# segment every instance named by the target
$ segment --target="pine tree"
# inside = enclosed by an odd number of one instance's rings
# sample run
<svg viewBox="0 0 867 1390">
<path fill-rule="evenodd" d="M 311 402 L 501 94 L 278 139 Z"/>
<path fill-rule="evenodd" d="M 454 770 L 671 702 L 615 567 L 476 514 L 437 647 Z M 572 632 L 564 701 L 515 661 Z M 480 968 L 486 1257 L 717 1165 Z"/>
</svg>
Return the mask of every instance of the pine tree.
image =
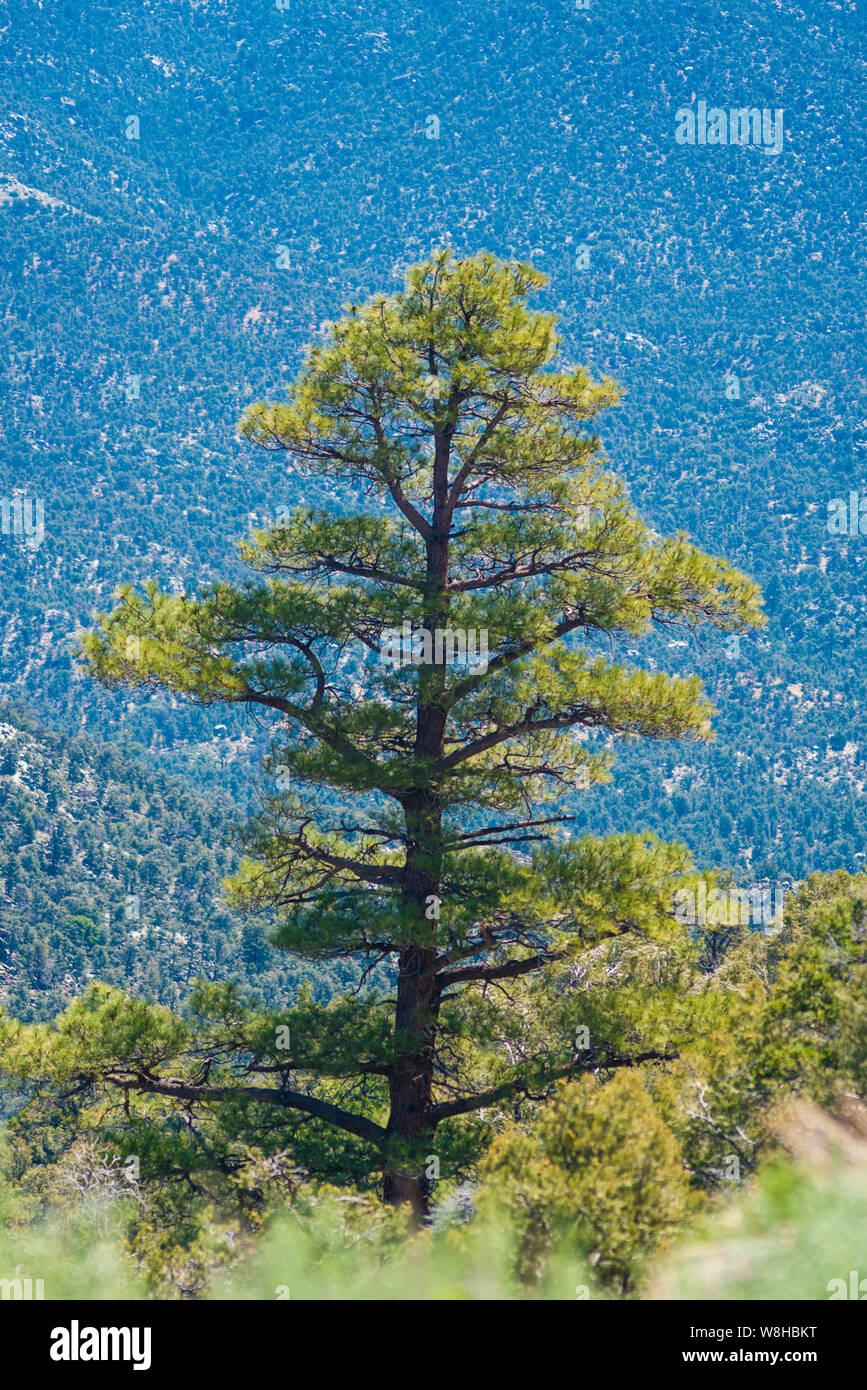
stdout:
<svg viewBox="0 0 867 1390">
<path fill-rule="evenodd" d="M 309 352 L 287 401 L 248 408 L 241 433 L 260 448 L 285 451 L 290 470 L 327 480 L 346 512 L 304 506 L 242 545 L 243 558 L 260 579 L 211 585 L 195 597 L 127 587 L 84 644 L 91 668 L 106 685 L 165 689 L 203 704 L 241 704 L 274 720 L 268 796 L 248 835 L 248 859 L 230 890 L 241 907 L 273 915 L 275 945 L 308 960 L 351 960 L 392 971 L 394 998 L 350 998 L 322 1010 L 306 999 L 285 1018 L 243 1013 L 227 995 L 209 1041 L 215 1065 L 182 1067 L 188 1036 L 154 1013 L 149 1051 L 141 1006 L 130 1002 L 125 1033 L 118 997 L 99 993 L 84 1007 L 90 1030 L 107 1009 L 102 1067 L 88 1046 L 86 1074 L 130 1092 L 274 1108 L 353 1137 L 383 1175 L 385 1200 L 410 1203 L 421 1220 L 429 1206 L 428 1162 L 440 1127 L 563 1077 L 641 1063 L 665 1053 L 574 1047 L 542 1037 L 489 1058 L 508 983 L 561 967 L 610 935 L 672 932 L 671 889 L 689 866 L 685 851 L 639 836 L 570 840 L 568 798 L 608 776 L 608 757 L 586 743 L 591 734 L 686 740 L 707 738 L 711 711 L 696 677 L 680 679 L 618 663 L 613 649 L 658 625 L 740 632 L 762 621 L 757 588 L 737 570 L 700 552 L 682 535 L 662 540 L 638 517 L 587 426 L 620 396 L 616 382 L 557 364 L 560 347 L 553 316 L 528 309 L 526 297 L 546 284 L 534 267 L 480 255 L 461 260 L 445 250 L 409 271 L 404 290 L 351 308 Z"/>
</svg>

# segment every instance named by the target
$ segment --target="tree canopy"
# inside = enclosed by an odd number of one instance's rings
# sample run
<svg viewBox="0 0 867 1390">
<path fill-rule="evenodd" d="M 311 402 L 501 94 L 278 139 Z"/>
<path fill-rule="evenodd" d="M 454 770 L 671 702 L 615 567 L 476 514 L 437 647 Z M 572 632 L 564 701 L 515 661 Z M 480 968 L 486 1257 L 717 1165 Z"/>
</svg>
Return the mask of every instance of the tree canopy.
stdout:
<svg viewBox="0 0 867 1390">
<path fill-rule="evenodd" d="M 508 1097 L 538 1092 L 559 1078 L 666 1058 L 666 1048 L 582 1047 L 567 1035 L 511 1038 L 509 982 L 565 968 L 610 936 L 665 940 L 677 935 L 671 896 L 691 871 L 685 850 L 642 835 L 572 840 L 561 795 L 607 779 L 610 756 L 591 736 L 707 740 L 712 710 L 697 680 L 636 668 L 616 656 L 617 645 L 656 626 L 743 632 L 763 622 L 757 586 L 725 561 L 705 555 L 682 535 L 661 539 L 634 509 L 589 426 L 620 394 L 615 382 L 563 364 L 554 317 L 526 306 L 546 278 L 531 266 L 480 255 L 458 260 L 446 249 L 408 272 L 404 289 L 353 307 L 310 349 L 287 400 L 250 406 L 240 428 L 253 445 L 285 452 L 291 470 L 338 480 L 355 500 L 349 516 L 307 506 L 240 546 L 252 579 L 212 584 L 194 595 L 128 587 L 82 644 L 92 672 L 107 686 L 167 689 L 201 703 L 245 706 L 273 721 L 268 793 L 246 836 L 247 862 L 229 886 L 234 903 L 272 918 L 274 945 L 305 958 L 356 958 L 364 971 L 385 963 L 394 975 L 394 998 L 357 995 L 320 1010 L 301 1003 L 279 1015 L 245 1009 L 231 989 L 206 991 L 200 1003 L 214 1015 L 210 1056 L 185 1056 L 180 1021 L 97 991 L 78 1016 L 87 1075 L 121 1091 L 163 1095 L 188 1104 L 246 1106 L 313 1121 L 353 1144 L 357 1167 L 383 1171 L 385 1199 L 427 1211 L 429 1160 L 439 1155 L 441 1125 L 456 1156 L 462 1149 L 458 1120 Z M 477 1061 L 478 1042 L 501 1041 L 496 1063 Z"/>
</svg>

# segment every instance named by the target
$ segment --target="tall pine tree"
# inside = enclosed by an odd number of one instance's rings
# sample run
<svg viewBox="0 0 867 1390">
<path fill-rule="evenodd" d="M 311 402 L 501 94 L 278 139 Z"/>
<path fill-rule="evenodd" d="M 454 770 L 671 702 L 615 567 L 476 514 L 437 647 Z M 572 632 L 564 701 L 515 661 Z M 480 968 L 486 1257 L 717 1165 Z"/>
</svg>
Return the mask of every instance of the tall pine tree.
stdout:
<svg viewBox="0 0 867 1390">
<path fill-rule="evenodd" d="M 307 998 L 283 1017 L 245 1012 L 230 997 L 207 1042 L 212 1059 L 201 1065 L 183 1028 L 98 990 L 64 1035 L 78 1039 L 59 1071 L 130 1092 L 175 1097 L 189 1107 L 231 1102 L 314 1122 L 348 1136 L 383 1174 L 385 1198 L 426 1214 L 438 1128 L 521 1093 L 541 1093 L 557 1077 L 638 1063 L 665 1053 L 538 1036 L 490 1054 L 512 982 L 562 968 L 608 936 L 673 933 L 672 890 L 689 865 L 684 851 L 641 836 L 572 840 L 567 829 L 579 790 L 607 778 L 608 758 L 594 747 L 591 734 L 703 740 L 712 714 L 696 678 L 680 679 L 617 662 L 616 645 L 661 625 L 740 632 L 762 621 L 756 585 L 724 562 L 701 553 L 683 536 L 661 540 L 638 516 L 587 427 L 620 393 L 613 380 L 555 366 L 560 346 L 553 316 L 528 309 L 526 298 L 546 282 L 534 268 L 482 254 L 460 260 L 445 250 L 409 271 L 404 290 L 351 308 L 309 352 L 286 402 L 255 404 L 244 415 L 241 432 L 256 446 L 286 453 L 288 478 L 314 474 L 328 482 L 342 509 L 304 507 L 241 546 L 245 562 L 259 576 L 242 585 L 218 582 L 194 597 L 128 588 L 84 643 L 92 671 L 108 686 L 162 688 L 204 704 L 244 705 L 273 719 L 273 743 L 264 808 L 249 829 L 247 861 L 230 890 L 244 908 L 272 915 L 276 946 L 312 960 L 347 959 L 392 970 L 394 997 L 356 997 L 317 1011 Z"/>
</svg>

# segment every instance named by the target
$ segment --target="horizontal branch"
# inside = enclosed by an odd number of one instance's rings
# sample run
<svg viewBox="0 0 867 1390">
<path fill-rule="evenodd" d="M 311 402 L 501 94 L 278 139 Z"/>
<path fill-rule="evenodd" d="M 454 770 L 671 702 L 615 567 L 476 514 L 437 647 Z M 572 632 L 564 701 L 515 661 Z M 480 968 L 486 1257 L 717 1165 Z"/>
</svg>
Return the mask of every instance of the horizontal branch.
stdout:
<svg viewBox="0 0 867 1390">
<path fill-rule="evenodd" d="M 267 1087 L 194 1085 L 178 1079 L 161 1080 L 139 1074 L 133 1078 L 105 1075 L 105 1080 L 123 1090 L 146 1094 L 154 1094 L 191 1101 L 206 1102 L 239 1100 L 276 1105 L 303 1112 L 354 1135 L 379 1143 L 384 1139 L 386 1131 L 383 1127 L 363 1116 L 352 1114 L 334 1105 L 299 1092 Z"/>
<path fill-rule="evenodd" d="M 300 574 L 337 573 L 387 584 L 406 587 L 421 591 L 424 589 L 424 579 L 384 569 L 373 563 L 340 561 L 336 556 L 321 553 L 310 557 L 309 563 L 293 563 L 283 560 L 277 553 L 270 562 L 262 563 L 257 559 L 257 568 L 265 572 L 278 572 Z"/>
<path fill-rule="evenodd" d="M 516 1079 L 475 1095 L 436 1105 L 430 1110 L 430 1120 L 436 1124 L 443 1120 L 466 1114 L 529 1090 L 529 1082 Z M 589 1058 L 557 1070 L 548 1075 L 541 1084 L 546 1084 L 573 1075 L 580 1075 L 591 1071 L 604 1070 L 638 1065 L 648 1061 L 674 1061 L 679 1054 L 675 1051 L 649 1051 L 628 1057 Z"/>
<path fill-rule="evenodd" d="M 482 981 L 486 982 L 510 978 L 516 978 L 559 958 L 555 953 L 542 953 L 528 958 L 511 960 L 500 965 L 490 966 L 470 966 L 454 970 L 443 970 L 437 976 L 443 988 L 453 984 L 471 981 Z"/>
<path fill-rule="evenodd" d="M 590 705 L 581 705 L 561 714 L 537 720 L 525 718 L 520 722 L 502 727 L 460 748 L 440 759 L 433 767 L 436 772 L 446 771 L 483 752 L 502 743 L 525 735 L 548 730 L 564 730 L 588 720 L 592 716 L 594 724 L 617 732 L 617 727 L 610 719 L 606 719 L 603 711 Z"/>
</svg>

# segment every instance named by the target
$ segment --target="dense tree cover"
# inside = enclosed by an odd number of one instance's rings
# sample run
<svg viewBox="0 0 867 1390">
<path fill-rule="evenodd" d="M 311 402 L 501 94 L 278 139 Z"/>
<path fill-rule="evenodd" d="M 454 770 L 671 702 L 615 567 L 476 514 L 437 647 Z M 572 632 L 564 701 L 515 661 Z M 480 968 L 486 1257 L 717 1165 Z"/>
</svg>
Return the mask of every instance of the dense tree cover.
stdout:
<svg viewBox="0 0 867 1390">
<path fill-rule="evenodd" d="M 710 1230 L 739 1187 L 760 1185 L 751 1205 L 763 1230 L 775 1212 L 790 1234 L 799 1205 L 822 1234 L 827 1218 L 808 1183 L 761 1177 L 780 1150 L 774 1116 L 782 1102 L 812 1100 L 846 1115 L 864 1084 L 865 930 L 867 876 L 815 875 L 788 902 L 780 933 L 726 930 L 722 942 L 680 937 L 664 944 L 620 939 L 588 947 L 553 979 L 516 981 L 487 1034 L 472 1043 L 476 1067 L 500 1070 L 540 1035 L 604 1059 L 580 1079 L 552 1084 L 461 1121 L 470 1129 L 447 1146 L 439 1135 L 440 1177 L 432 1182 L 436 1225 L 511 1231 L 507 1256 L 519 1288 L 550 1292 L 551 1273 L 561 1269 L 557 1296 L 573 1297 L 576 1281 L 598 1293 L 640 1293 L 658 1256 L 700 1219 Z M 300 1289 L 310 1289 L 324 1255 L 369 1248 L 371 1267 L 355 1271 L 349 1296 L 371 1295 L 381 1261 L 400 1270 L 401 1225 L 390 1225 L 356 1151 L 322 1126 L 304 1125 L 270 1106 L 214 1104 L 127 1092 L 122 1100 L 104 1079 L 80 1085 L 81 1065 L 120 1077 L 119 1053 L 139 1067 L 181 1070 L 192 1053 L 236 1048 L 245 1013 L 212 985 L 197 1002 L 192 1024 L 102 988 L 72 1007 L 53 1026 L 26 1027 L 7 1019 L 1 1032 L 5 1070 L 20 1077 L 46 1078 L 10 1127 L 0 1186 L 11 1232 L 36 1241 L 39 1216 L 69 1220 L 87 1195 L 95 1220 L 119 1223 L 143 1288 L 164 1296 L 201 1295 L 224 1270 L 255 1254 L 274 1220 L 287 1212 L 305 1254 L 289 1267 Z M 845 1223 L 828 1242 L 828 1263 L 796 1276 L 819 1298 L 843 1258 Z M 628 1068 L 605 1067 L 604 1056 L 640 1042 L 670 1056 Z M 735 1275 L 711 1254 L 701 1290 L 680 1286 L 676 1296 L 709 1296 Z M 303 992 L 292 1010 L 273 1015 L 307 1036 L 313 1006 Z M 448 1269 L 454 1287 L 473 1277 L 472 1246 L 460 1245 Z M 764 1276 L 774 1297 L 797 1297 L 776 1257 Z M 264 1297 L 289 1278 L 284 1253 Z M 507 1252 L 494 1242 L 486 1258 L 500 1260 Z M 214 1021 L 218 1000 L 223 1008 L 222 1038 Z M 407 1288 L 421 1294 L 418 1266 Z M 728 1214 L 717 1239 L 732 1227 Z"/>
<path fill-rule="evenodd" d="M 299 500 L 299 482 L 278 454 L 253 466 L 230 432 L 243 406 L 294 375 L 303 346 L 348 296 L 360 301 L 401 265 L 443 242 L 531 259 L 552 275 L 543 303 L 557 312 L 580 360 L 623 381 L 628 391 L 607 435 L 612 457 L 644 514 L 662 533 L 679 529 L 756 575 L 769 597 L 767 638 L 683 650 L 637 641 L 642 661 L 700 673 L 720 709 L 714 749 L 628 751 L 611 796 L 585 799 L 588 833 L 644 827 L 683 837 L 702 863 L 733 865 L 743 881 L 856 865 L 866 837 L 860 710 L 867 694 L 863 645 L 864 537 L 828 534 L 827 502 L 865 489 L 855 234 L 843 156 L 860 37 L 854 12 L 836 8 L 814 27 L 794 8 L 690 6 L 674 19 L 662 3 L 576 7 L 571 0 L 532 0 L 523 9 L 446 0 L 442 4 L 266 5 L 256 15 L 155 1 L 54 7 L 52 24 L 26 0 L 14 0 L 4 37 L 2 167 L 20 182 L 0 192 L 6 409 L 1 422 L 0 493 L 44 496 L 47 534 L 38 548 L 7 534 L 0 542 L 3 689 L 50 717 L 138 743 L 151 759 L 237 790 L 262 748 L 246 749 L 232 720 L 228 767 L 216 767 L 215 719 L 160 698 L 112 704 L 76 682 L 69 652 L 72 635 L 119 583 L 151 575 L 182 588 L 201 577 L 237 577 L 229 541 Z M 786 108 L 784 152 L 675 147 L 674 110 L 701 93 Z M 321 500 L 339 512 L 345 499 L 325 481 Z M 139 140 L 125 138 L 130 115 L 140 118 Z"/>
<path fill-rule="evenodd" d="M 352 309 L 311 352 L 286 404 L 255 405 L 242 422 L 248 438 L 356 491 L 359 505 L 346 519 L 306 507 L 243 547 L 244 558 L 265 582 L 211 585 L 197 597 L 129 588 L 83 645 L 95 673 L 108 686 L 158 686 L 206 704 L 248 705 L 275 715 L 270 765 L 278 785 L 248 834 L 249 858 L 232 885 L 236 902 L 276 914 L 275 944 L 303 958 L 359 960 L 367 970 L 386 962 L 397 970 L 395 1003 L 358 999 L 283 1026 L 272 1016 L 240 1013 L 236 993 L 203 996 L 217 1015 L 206 1061 L 169 1078 L 163 1067 L 192 1041 L 179 1023 L 156 1015 L 155 1053 L 138 1058 L 140 1005 L 125 1030 L 123 1001 L 92 995 L 84 1016 L 119 1049 L 98 1072 L 128 1091 L 275 1108 L 326 1124 L 362 1143 L 365 1166 L 383 1170 L 386 1200 L 410 1203 L 420 1220 L 430 1208 L 425 1164 L 436 1149 L 439 1127 L 570 1074 L 665 1056 L 656 1048 L 592 1050 L 576 1057 L 571 1040 L 529 1035 L 509 1066 L 478 1070 L 473 1046 L 499 1024 L 499 986 L 560 967 L 595 941 L 632 934 L 654 940 L 673 934 L 673 890 L 689 870 L 683 850 L 635 836 L 604 842 L 569 840 L 569 814 L 557 813 L 559 791 L 605 780 L 608 760 L 571 734 L 706 739 L 711 711 L 695 678 L 677 679 L 606 659 L 605 638 L 637 636 L 653 627 L 740 633 L 762 623 L 756 585 L 724 562 L 706 557 L 682 536 L 662 541 L 641 522 L 585 426 L 619 395 L 614 381 L 554 368 L 559 346 L 552 317 L 525 306 L 545 279 L 530 266 L 441 252 L 408 273 L 405 290 Z M 432 635 L 451 631 L 487 635 L 483 665 L 450 655 Z M 404 628 L 425 639 L 416 657 L 389 663 L 389 633 Z M 325 1093 L 297 1079 L 324 1077 Z M 352 1104 L 335 1104 L 334 1082 Z"/>
<path fill-rule="evenodd" d="M 232 820 L 217 803 L 194 794 L 184 780 L 156 772 L 87 737 L 58 735 L 14 709 L 3 709 L 0 718 L 0 1002 L 21 1019 L 50 1019 L 95 978 L 161 1003 L 177 1005 L 186 998 L 195 980 L 234 979 L 255 987 L 265 999 L 282 1000 L 304 980 L 323 1001 L 350 981 L 338 968 L 301 967 L 267 950 L 264 926 L 250 915 L 243 922 L 222 898 L 221 882 L 237 866 Z"/>
<path fill-rule="evenodd" d="M 815 1249 L 845 1269 L 864 1198 L 842 1180 L 835 1195 L 773 1167 L 775 1106 L 795 1094 L 842 1112 L 864 1094 L 864 874 L 815 873 L 788 902 L 782 931 L 687 929 L 673 921 L 671 897 L 702 866 L 731 865 L 739 882 L 788 883 L 816 870 L 864 864 L 863 532 L 827 528 L 829 500 L 864 495 L 851 186 L 836 179 L 854 68 L 853 14 L 843 9 L 811 27 L 797 10 L 631 8 L 550 3 L 339 8 L 298 0 L 255 17 L 152 0 L 39 10 L 15 0 L 3 39 L 0 206 L 5 341 L 0 494 L 45 499 L 46 535 L 0 535 L 0 689 L 74 730 L 87 725 L 122 749 L 55 735 L 10 708 L 0 732 L 0 1059 L 17 1115 L 0 1170 L 0 1206 L 15 1248 L 53 1250 L 40 1220 L 62 1218 L 61 1240 L 85 1268 L 117 1225 L 133 1258 L 110 1253 L 112 1287 L 201 1295 L 226 1267 L 231 1297 L 282 1288 L 288 1261 L 306 1287 L 395 1292 L 499 1287 L 506 1295 L 641 1292 L 661 1254 L 703 1213 L 742 1241 L 727 1288 L 824 1297 Z M 386 295 L 326 331 L 346 294 L 358 305 L 400 265 L 444 243 L 518 257 L 495 271 L 556 313 L 587 373 L 555 347 L 549 319 L 508 316 L 522 372 L 493 336 L 466 378 L 472 415 L 451 430 L 455 377 L 412 360 L 422 311 Z M 485 442 L 512 465 L 486 479 L 448 544 L 460 580 L 503 580 L 452 598 L 455 620 L 493 632 L 490 672 L 377 669 L 372 640 L 384 624 L 435 617 L 443 453 L 474 452 L 504 386 L 519 393 Z M 675 149 L 670 134 L 677 105 L 720 93 L 786 109 L 785 151 Z M 123 701 L 79 679 L 72 637 L 120 582 L 130 587 L 89 650 L 105 683 L 136 687 Z M 429 1211 L 439 1243 L 413 1250 L 377 1193 L 384 1167 L 387 1193 Z M 629 389 L 605 429 L 619 484 L 579 432 L 615 395 L 610 372 Z M 661 531 L 685 534 L 762 581 L 769 623 L 759 636 L 750 585 Z M 656 1287 L 725 1297 L 714 1252 L 694 1277 L 686 1261 Z M 577 742 L 541 725 L 450 763 L 515 720 L 578 715 Z M 752 1276 L 742 1242 L 767 1246 L 811 1268 Z M 554 661 L 549 640 L 585 582 L 591 598 Z M 228 815 L 253 813 L 264 795 L 239 874 Z M 565 544 L 589 569 L 546 570 L 543 558 Z M 349 1277 L 326 1272 L 356 1246 L 370 1255 Z M 239 412 L 268 391 L 288 402 L 248 408 L 241 439 L 228 437 Z M 696 672 L 719 709 L 709 743 Z M 398 442 L 370 449 L 378 406 Z M 501 511 L 500 482 L 523 496 L 523 512 Z M 748 1176 L 751 1190 L 732 1224 L 729 1194 Z M 73 1264 L 43 1253 L 69 1294 Z M 538 469 L 553 438 L 569 467 Z M 225 871 L 236 871 L 233 906 L 217 898 Z M 577 422 L 569 446 L 545 414 Z M 226 543 L 259 527 L 239 557 Z M 265 1229 L 282 1210 L 293 1235 Z"/>
</svg>

